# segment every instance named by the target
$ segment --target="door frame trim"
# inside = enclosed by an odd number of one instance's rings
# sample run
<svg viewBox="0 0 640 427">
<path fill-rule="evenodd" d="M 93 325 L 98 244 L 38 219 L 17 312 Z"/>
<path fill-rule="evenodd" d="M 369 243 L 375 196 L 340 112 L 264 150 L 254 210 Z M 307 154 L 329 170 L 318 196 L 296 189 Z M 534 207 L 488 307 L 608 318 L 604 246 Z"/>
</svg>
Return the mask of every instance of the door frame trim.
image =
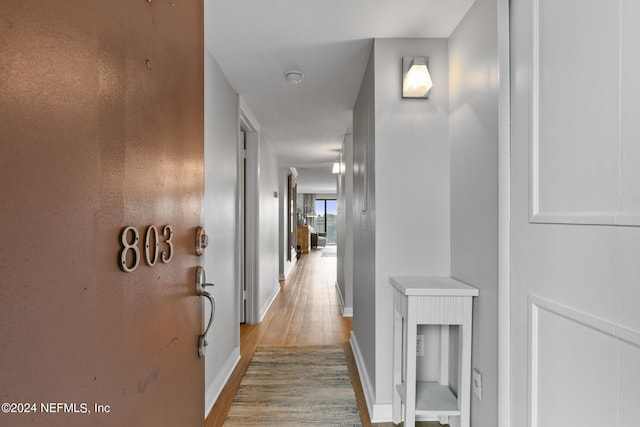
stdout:
<svg viewBox="0 0 640 427">
<path fill-rule="evenodd" d="M 241 274 L 242 262 L 242 257 L 244 257 L 246 289 L 246 303 L 245 322 L 249 324 L 259 323 L 258 301 L 259 279 L 258 271 L 259 263 L 259 240 L 258 236 L 259 226 L 258 222 L 259 214 L 258 158 L 259 153 L 260 127 L 258 123 L 242 96 L 239 94 L 239 110 L 238 139 L 240 139 L 240 128 L 245 129 L 247 145 L 246 154 L 246 182 L 238 183 L 238 203 L 242 205 L 241 192 L 244 187 L 246 204 L 244 206 L 244 210 L 238 209 L 238 220 L 240 225 L 244 221 L 243 214 L 246 218 L 246 229 L 238 234 L 238 274 Z M 244 155 L 240 141 L 238 147 L 239 162 Z M 242 291 L 238 285 L 239 304 L 243 304 Z"/>
<path fill-rule="evenodd" d="M 511 415 L 511 368 L 510 347 L 511 315 L 510 311 L 511 295 L 510 279 L 511 269 L 511 203 L 510 190 L 511 186 L 510 161 L 511 154 L 510 97 L 510 17 L 509 0 L 497 0 L 497 7 L 498 57 L 499 73 L 498 132 L 498 289 L 498 427 L 510 427 Z"/>
</svg>

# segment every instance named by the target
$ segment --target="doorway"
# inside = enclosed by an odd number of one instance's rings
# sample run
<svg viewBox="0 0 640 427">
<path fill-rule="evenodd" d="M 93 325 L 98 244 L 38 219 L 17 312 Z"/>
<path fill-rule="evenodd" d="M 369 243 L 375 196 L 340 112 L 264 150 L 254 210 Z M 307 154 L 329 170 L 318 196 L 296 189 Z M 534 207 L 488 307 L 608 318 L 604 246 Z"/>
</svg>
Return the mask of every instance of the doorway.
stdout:
<svg viewBox="0 0 640 427">
<path fill-rule="evenodd" d="M 251 115 L 242 98 L 240 98 L 240 123 L 238 129 L 238 219 L 239 229 L 237 246 L 238 250 L 238 280 L 239 322 L 253 324 L 259 322 L 257 306 L 259 251 L 258 239 L 259 221 L 259 178 L 258 174 L 259 166 L 259 128 L 255 120 Z"/>
<path fill-rule="evenodd" d="M 316 232 L 319 236 L 324 235 L 326 245 L 337 245 L 337 201 L 334 197 L 333 199 L 316 199 L 315 206 L 315 212 L 316 214 L 314 226 Z M 326 246 L 323 244 L 318 244 L 321 246 Z"/>
<path fill-rule="evenodd" d="M 239 146 L 240 160 L 238 164 L 240 169 L 238 174 L 240 182 L 238 183 L 239 193 L 238 197 L 240 225 L 239 250 L 240 254 L 239 259 L 239 273 L 240 305 L 239 318 L 242 325 L 246 323 L 247 300 L 246 259 L 247 255 L 246 250 L 247 246 L 246 237 L 247 222 L 246 213 L 246 200 L 247 190 L 246 186 L 247 178 L 247 133 L 244 127 L 240 127 L 240 133 Z"/>
</svg>

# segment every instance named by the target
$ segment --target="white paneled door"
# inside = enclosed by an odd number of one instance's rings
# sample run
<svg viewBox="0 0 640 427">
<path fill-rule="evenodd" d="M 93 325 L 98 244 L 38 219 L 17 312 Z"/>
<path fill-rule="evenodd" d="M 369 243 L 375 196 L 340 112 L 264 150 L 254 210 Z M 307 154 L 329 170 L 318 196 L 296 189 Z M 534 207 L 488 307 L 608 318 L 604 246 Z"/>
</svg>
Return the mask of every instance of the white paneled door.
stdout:
<svg viewBox="0 0 640 427">
<path fill-rule="evenodd" d="M 512 86 L 511 205 L 511 425 L 535 427 L 574 426 L 635 426 L 640 418 L 640 389 L 636 386 L 640 381 L 640 230 L 640 122 L 637 118 L 640 95 L 640 64 L 637 53 L 640 48 L 640 35 L 634 23 L 640 15 L 640 5 L 632 0 L 512 0 L 511 4 Z"/>
</svg>

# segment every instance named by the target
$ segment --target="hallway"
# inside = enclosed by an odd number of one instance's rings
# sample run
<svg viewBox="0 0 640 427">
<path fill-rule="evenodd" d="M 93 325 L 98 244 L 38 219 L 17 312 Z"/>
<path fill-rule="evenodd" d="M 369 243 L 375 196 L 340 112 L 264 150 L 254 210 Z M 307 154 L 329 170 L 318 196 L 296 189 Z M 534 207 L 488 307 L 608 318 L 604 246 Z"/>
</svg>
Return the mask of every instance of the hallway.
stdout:
<svg viewBox="0 0 640 427">
<path fill-rule="evenodd" d="M 349 342 L 352 319 L 341 315 L 339 302 L 335 288 L 336 274 L 336 262 L 335 251 L 331 247 L 323 249 L 314 249 L 308 254 L 302 255 L 286 281 L 281 282 L 281 290 L 261 323 L 257 325 L 241 325 L 241 358 L 206 421 L 205 427 L 222 427 L 227 413 L 232 404 L 243 376 L 258 345 L 292 346 L 297 345 L 329 345 L 342 344 L 344 349 L 360 412 L 362 427 L 392 427 L 392 423 L 371 424 L 368 414 L 357 370 Z M 424 427 L 439 425 L 438 423 L 419 423 L 415 425 Z"/>
<path fill-rule="evenodd" d="M 335 291 L 336 269 L 336 256 L 323 256 L 323 249 L 314 249 L 308 254 L 302 255 L 286 281 L 282 281 L 280 291 L 261 323 L 256 325 L 241 325 L 241 359 L 207 418 L 205 427 L 215 427 L 222 426 L 225 417 L 232 403 L 242 378 L 257 346 L 262 345 L 317 345 L 348 344 L 351 327 L 351 318 L 341 317 L 339 302 Z"/>
</svg>

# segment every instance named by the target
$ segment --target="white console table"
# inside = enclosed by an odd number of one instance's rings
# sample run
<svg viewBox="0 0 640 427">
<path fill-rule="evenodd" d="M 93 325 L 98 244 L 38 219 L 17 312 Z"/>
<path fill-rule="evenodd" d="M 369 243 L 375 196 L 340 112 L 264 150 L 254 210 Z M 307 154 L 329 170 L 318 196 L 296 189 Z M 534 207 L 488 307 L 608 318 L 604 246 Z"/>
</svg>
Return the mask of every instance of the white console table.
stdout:
<svg viewBox="0 0 640 427">
<path fill-rule="evenodd" d="M 479 294 L 477 289 L 451 278 L 445 277 L 390 277 L 390 282 L 394 289 L 394 348 L 393 359 L 394 363 L 393 380 L 394 387 L 393 398 L 393 422 L 398 425 L 402 420 L 402 403 L 404 403 L 404 427 L 414 427 L 416 415 L 437 418 L 442 424 L 448 423 L 448 416 L 460 416 L 460 427 L 470 427 L 471 356 L 472 322 L 472 299 Z M 416 382 L 416 342 L 418 325 L 441 325 L 440 378 L 438 382 Z M 449 325 L 459 325 L 458 396 L 454 395 L 449 387 Z"/>
</svg>

